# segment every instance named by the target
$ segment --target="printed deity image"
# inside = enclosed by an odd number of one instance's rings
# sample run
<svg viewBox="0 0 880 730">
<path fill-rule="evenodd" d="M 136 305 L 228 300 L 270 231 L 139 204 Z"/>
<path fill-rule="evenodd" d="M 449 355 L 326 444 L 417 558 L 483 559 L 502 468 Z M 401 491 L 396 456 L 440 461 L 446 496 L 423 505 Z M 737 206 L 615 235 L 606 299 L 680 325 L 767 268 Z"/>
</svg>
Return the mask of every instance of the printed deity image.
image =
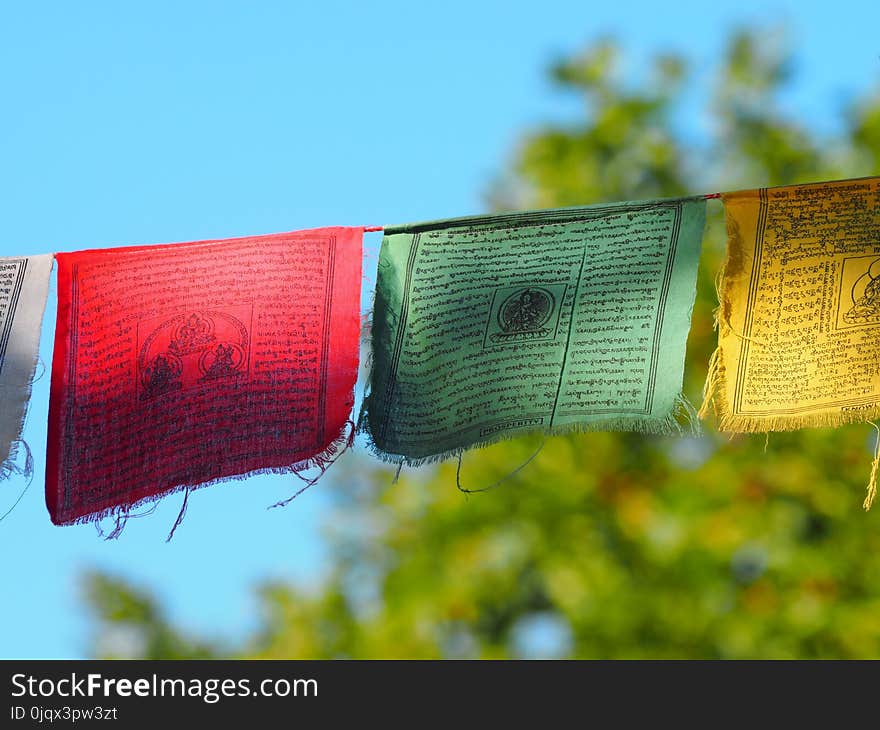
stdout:
<svg viewBox="0 0 880 730">
<path fill-rule="evenodd" d="M 846 324 L 854 325 L 880 323 L 880 257 L 867 256 L 845 259 L 842 275 L 842 289 L 850 295 L 849 302 L 842 298 L 843 319 Z M 849 286 L 850 270 L 855 274 L 855 279 L 851 287 Z"/>
<path fill-rule="evenodd" d="M 529 431 L 556 432 L 585 429 L 624 429 L 663 433 L 691 428 L 688 409 L 680 394 L 685 353 L 705 211 L 704 199 L 688 198 L 487 216 L 386 228 L 380 256 L 373 326 L 373 372 L 361 425 L 382 457 L 416 463 Z"/>
<path fill-rule="evenodd" d="M 252 324 L 252 304 L 223 311 L 196 311 L 139 323 L 139 333 L 149 333 L 139 347 L 139 358 L 138 362 L 140 393 L 142 399 L 154 398 L 173 390 L 205 383 L 219 379 L 247 376 L 250 350 L 249 334 Z"/>
<path fill-rule="evenodd" d="M 724 195 L 729 234 L 728 254 L 721 283 L 721 307 L 719 313 L 719 347 L 711 367 L 706 408 L 714 403 L 722 429 L 734 431 L 764 431 L 835 425 L 868 420 L 880 414 L 880 178 L 743 191 Z"/>
<path fill-rule="evenodd" d="M 54 522 L 62 524 L 91 518 L 109 510 L 123 510 L 169 491 L 261 471 L 291 471 L 325 463 L 338 446 L 350 417 L 358 360 L 362 229 L 332 228 L 249 238 L 59 254 L 59 307 L 51 391 L 46 500 Z"/>
</svg>

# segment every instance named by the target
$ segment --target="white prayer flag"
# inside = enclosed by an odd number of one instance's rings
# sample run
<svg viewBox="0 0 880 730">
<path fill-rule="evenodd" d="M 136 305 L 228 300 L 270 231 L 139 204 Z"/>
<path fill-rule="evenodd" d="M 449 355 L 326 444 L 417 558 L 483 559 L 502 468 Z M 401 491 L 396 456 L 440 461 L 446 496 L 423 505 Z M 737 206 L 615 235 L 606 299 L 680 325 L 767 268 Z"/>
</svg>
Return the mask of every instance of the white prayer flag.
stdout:
<svg viewBox="0 0 880 730">
<path fill-rule="evenodd" d="M 22 445 L 20 439 L 38 359 L 41 326 L 46 304 L 50 276 L 54 257 L 50 254 L 28 257 L 0 257 L 0 480 L 12 474 L 29 470 L 28 466 L 16 466 Z"/>
</svg>

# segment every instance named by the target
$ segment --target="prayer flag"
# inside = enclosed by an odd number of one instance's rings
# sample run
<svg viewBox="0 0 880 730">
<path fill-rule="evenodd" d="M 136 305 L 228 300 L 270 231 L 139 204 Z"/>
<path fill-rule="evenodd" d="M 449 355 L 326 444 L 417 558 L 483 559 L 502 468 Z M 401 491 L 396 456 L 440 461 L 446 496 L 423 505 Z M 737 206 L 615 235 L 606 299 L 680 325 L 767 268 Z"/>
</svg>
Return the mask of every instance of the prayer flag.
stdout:
<svg viewBox="0 0 880 730">
<path fill-rule="evenodd" d="M 456 453 L 466 448 L 533 431 L 551 433 L 575 430 L 628 430 L 661 433 L 681 431 L 689 413 L 680 392 L 705 212 L 703 198 L 686 198 L 474 217 L 386 228 L 380 254 L 373 326 L 373 365 L 370 388 L 361 423 L 381 457 L 413 464 Z"/>
<path fill-rule="evenodd" d="M 52 254 L 26 257 L 0 257 L 0 480 L 20 471 L 29 476 L 30 460 L 26 455 L 24 464 L 18 464 L 22 450 L 27 454 L 27 449 L 20 440 L 38 359 L 41 327 L 46 303 L 53 260 Z"/>
<path fill-rule="evenodd" d="M 761 432 L 866 421 L 880 415 L 880 178 L 864 179 L 741 191 L 724 195 L 729 245 L 719 289 L 720 304 L 717 315 L 719 346 L 712 359 L 702 416 L 714 402 L 722 431 Z"/>
<path fill-rule="evenodd" d="M 62 524 L 87 520 L 109 513 L 124 514 L 128 508 L 173 490 L 264 471 L 285 472 L 325 465 L 340 443 L 351 414 L 358 362 L 362 228 L 328 228 L 264 236 L 59 254 L 58 315 L 51 388 L 46 497 L 53 523 Z"/>
</svg>

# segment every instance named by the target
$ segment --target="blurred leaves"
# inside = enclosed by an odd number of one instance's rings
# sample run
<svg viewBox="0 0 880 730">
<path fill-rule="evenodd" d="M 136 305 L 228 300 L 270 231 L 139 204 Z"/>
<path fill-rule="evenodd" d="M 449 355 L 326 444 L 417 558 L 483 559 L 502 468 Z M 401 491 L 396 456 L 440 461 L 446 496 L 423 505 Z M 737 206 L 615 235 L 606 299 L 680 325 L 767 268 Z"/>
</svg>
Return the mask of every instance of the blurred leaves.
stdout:
<svg viewBox="0 0 880 730">
<path fill-rule="evenodd" d="M 138 656 L 158 658 L 226 654 L 267 657 L 485 657 L 529 656 L 722 658 L 877 657 L 880 648 L 880 510 L 865 515 L 860 508 L 869 468 L 870 427 L 815 429 L 757 437 L 719 435 L 709 428 L 701 439 L 682 439 L 606 433 L 549 438 L 540 456 L 496 490 L 466 497 L 455 488 L 455 465 L 405 471 L 394 486 L 391 471 L 360 455 L 337 464 L 338 504 L 326 531 L 334 562 L 321 591 L 307 593 L 289 585 L 269 584 L 261 588 L 262 628 L 227 648 L 192 639 L 170 625 L 154 600 L 120 580 L 94 575 L 85 581 L 96 630 L 95 653 L 113 655 L 111 639 L 124 627 Z M 493 192 L 496 206 L 549 207 L 706 192 L 876 173 L 880 156 L 880 98 L 872 90 L 842 111 L 842 132 L 823 137 L 786 109 L 783 100 L 795 68 L 781 33 L 758 31 L 735 32 L 724 51 L 713 93 L 698 101 L 711 129 L 709 143 L 695 144 L 677 126 L 692 77 L 683 56 L 660 55 L 642 83 L 631 83 L 620 74 L 618 45 L 605 38 L 551 70 L 560 90 L 583 98 L 585 115 L 576 124 L 539 129 L 524 136 L 510 177 Z M 721 205 L 713 203 L 710 212 L 686 367 L 685 394 L 698 401 L 709 355 L 713 348 L 714 281 L 724 246 Z M 492 484 L 530 457 L 539 440 L 532 437 L 466 454 L 463 469 L 467 485 Z"/>
<path fill-rule="evenodd" d="M 119 580 L 93 571 L 85 576 L 83 582 L 88 600 L 103 628 L 95 647 L 98 655 L 109 658 L 136 658 L 142 656 L 160 657 L 170 659 L 200 659 L 217 658 L 224 655 L 223 648 L 206 642 L 189 638 L 170 624 L 155 599 L 146 592 L 135 588 Z"/>
</svg>

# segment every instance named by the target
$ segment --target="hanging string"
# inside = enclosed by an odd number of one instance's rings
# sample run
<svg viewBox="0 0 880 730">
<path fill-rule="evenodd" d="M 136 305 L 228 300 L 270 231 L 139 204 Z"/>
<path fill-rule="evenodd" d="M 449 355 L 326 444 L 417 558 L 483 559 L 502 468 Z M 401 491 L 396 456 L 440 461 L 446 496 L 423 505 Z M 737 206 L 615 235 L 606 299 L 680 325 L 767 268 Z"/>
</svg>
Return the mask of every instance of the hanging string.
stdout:
<svg viewBox="0 0 880 730">
<path fill-rule="evenodd" d="M 476 489 L 469 489 L 462 487 L 461 482 L 462 453 L 458 453 L 458 460 L 456 474 L 456 485 L 458 490 L 467 494 L 485 492 L 495 488 L 513 477 L 523 469 L 536 458 L 543 448 L 546 442 L 546 438 L 544 438 L 536 450 L 530 457 L 514 470 L 494 483 L 488 486 Z"/>
<path fill-rule="evenodd" d="M 177 518 L 166 539 L 166 543 L 170 542 L 174 535 L 177 528 L 181 525 L 186 513 L 188 505 L 188 500 L 191 490 L 188 486 L 185 493 L 182 505 Z"/>
<path fill-rule="evenodd" d="M 110 518 L 115 519 L 115 526 L 110 532 L 106 534 L 97 519 L 94 523 L 98 535 L 106 541 L 114 540 L 118 539 L 127 524 L 129 514 L 127 509 L 121 509 L 112 514 Z"/>
<path fill-rule="evenodd" d="M 705 194 L 701 196 L 704 200 L 716 199 L 720 199 L 724 193 L 718 192 L 714 192 L 716 193 Z M 384 231 L 384 226 L 366 226 L 362 228 L 364 232 L 379 232 Z"/>
<path fill-rule="evenodd" d="M 0 522 L 6 519 L 15 509 L 24 497 L 33 482 L 34 466 L 34 461 L 32 453 L 26 442 L 22 440 L 17 442 L 19 448 L 24 450 L 25 454 L 25 463 L 23 467 L 13 466 L 9 468 L 10 473 L 22 475 L 26 481 L 25 485 L 18 497 L 12 505 L 0 518 Z"/>
<path fill-rule="evenodd" d="M 31 381 L 31 385 L 35 384 L 41 380 L 45 374 L 47 370 L 44 360 L 40 357 L 38 357 L 37 364 L 39 367 L 39 375 L 35 372 L 34 376 Z"/>
<path fill-rule="evenodd" d="M 159 506 L 158 500 L 140 512 L 133 512 L 128 508 L 121 508 L 111 515 L 111 518 L 115 519 L 115 524 L 114 529 L 109 533 L 105 533 L 98 520 L 93 523 L 99 536 L 106 541 L 118 539 L 130 519 L 137 519 L 149 516 L 155 512 Z"/>
<path fill-rule="evenodd" d="M 337 460 L 353 446 L 356 435 L 356 424 L 350 420 L 346 424 L 349 430 L 349 434 L 345 439 L 342 445 L 332 458 L 324 459 L 316 459 L 313 465 L 320 469 L 318 474 L 311 478 L 304 476 L 297 471 L 293 472 L 295 476 L 306 484 L 298 490 L 291 496 L 274 504 L 270 505 L 267 509 L 273 509 L 287 506 L 291 502 L 311 487 L 315 485 L 327 471 L 331 467 L 335 464 Z"/>
<path fill-rule="evenodd" d="M 33 480 L 28 480 L 25 487 L 21 492 L 18 497 L 8 510 L 0 517 L 0 522 L 4 521 L 15 509 L 24 497 L 30 486 Z"/>
</svg>

